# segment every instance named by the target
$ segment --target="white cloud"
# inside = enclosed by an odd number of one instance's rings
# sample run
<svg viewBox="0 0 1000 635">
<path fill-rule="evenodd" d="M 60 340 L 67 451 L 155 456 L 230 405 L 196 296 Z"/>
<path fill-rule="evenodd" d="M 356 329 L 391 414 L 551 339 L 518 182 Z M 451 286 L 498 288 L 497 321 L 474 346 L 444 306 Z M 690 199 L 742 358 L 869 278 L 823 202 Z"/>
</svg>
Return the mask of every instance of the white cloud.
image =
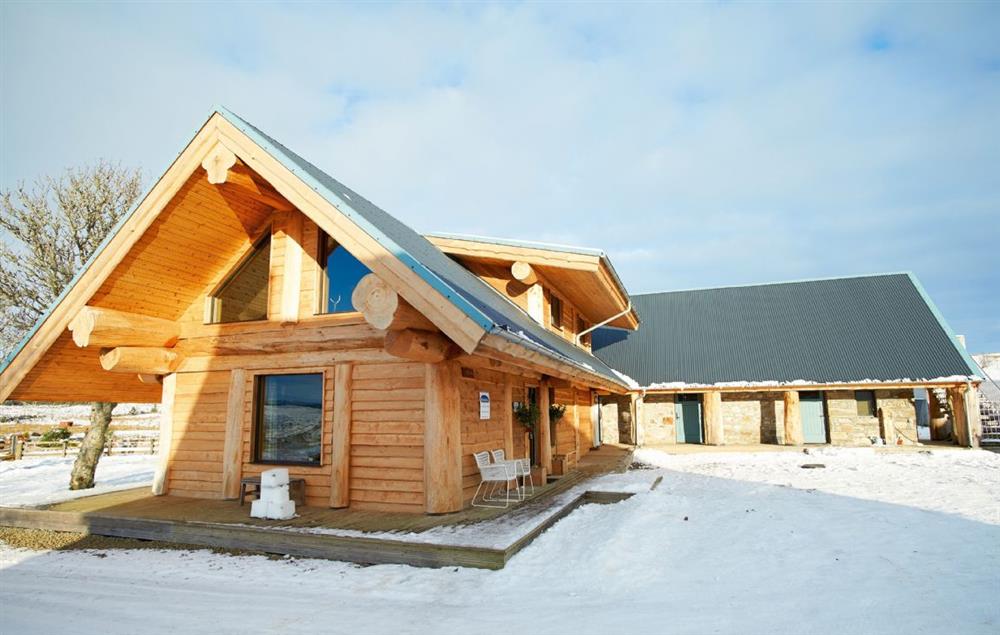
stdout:
<svg viewBox="0 0 1000 635">
<path fill-rule="evenodd" d="M 917 272 L 958 328 L 1000 350 L 1000 333 L 982 317 L 1000 314 L 997 285 L 1000 200 L 994 185 L 1000 166 L 996 112 L 1000 112 L 1000 14 L 990 5 L 472 5 L 242 5 L 238 12 L 224 5 L 4 5 L 1 10 L 3 119 L 0 123 L 0 181 L 3 185 L 102 156 L 144 166 L 151 175 L 165 166 L 217 102 L 225 104 L 418 229 L 489 234 L 603 247 L 633 290 L 644 290 L 904 269 Z"/>
</svg>

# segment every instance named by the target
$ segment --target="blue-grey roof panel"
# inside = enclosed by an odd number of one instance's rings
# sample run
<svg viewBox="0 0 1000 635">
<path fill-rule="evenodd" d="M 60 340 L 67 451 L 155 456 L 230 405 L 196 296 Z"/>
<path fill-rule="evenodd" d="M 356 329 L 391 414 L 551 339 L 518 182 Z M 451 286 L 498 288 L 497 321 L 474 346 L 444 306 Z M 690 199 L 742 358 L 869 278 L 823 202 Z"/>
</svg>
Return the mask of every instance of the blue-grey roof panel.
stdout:
<svg viewBox="0 0 1000 635">
<path fill-rule="evenodd" d="M 789 381 L 838 382 L 921 380 L 978 373 L 966 353 L 958 348 L 953 335 L 914 277 L 906 273 L 636 295 L 631 299 L 644 324 L 636 333 L 606 328 L 593 333 L 593 350 L 598 357 L 643 385 L 667 382 L 703 383 Z"/>
<path fill-rule="evenodd" d="M 362 196 L 327 174 L 238 116 L 223 108 L 217 111 L 290 169 L 362 228 L 483 327 L 522 343 L 526 340 L 545 353 L 589 370 L 620 384 L 620 378 L 599 359 L 539 325 L 522 310 L 486 283 L 447 256 L 425 238 Z"/>
</svg>

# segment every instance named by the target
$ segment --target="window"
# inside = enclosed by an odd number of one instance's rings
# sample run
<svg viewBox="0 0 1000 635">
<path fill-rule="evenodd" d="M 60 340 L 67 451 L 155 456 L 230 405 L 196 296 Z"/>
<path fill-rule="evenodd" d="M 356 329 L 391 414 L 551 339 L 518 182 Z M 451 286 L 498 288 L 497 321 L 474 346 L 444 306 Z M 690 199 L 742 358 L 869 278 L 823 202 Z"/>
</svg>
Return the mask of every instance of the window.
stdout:
<svg viewBox="0 0 1000 635">
<path fill-rule="evenodd" d="M 251 251 L 209 298 L 207 321 L 213 323 L 225 323 L 267 319 L 269 270 L 270 262 L 270 230 L 253 247 Z"/>
<path fill-rule="evenodd" d="M 321 238 L 321 262 L 323 269 L 322 283 L 321 287 L 322 291 L 320 310 L 324 313 L 343 313 L 356 311 L 351 300 L 351 296 L 360 279 L 371 272 L 368 268 L 328 235 L 323 234 Z"/>
<path fill-rule="evenodd" d="M 857 408 L 857 416 L 876 416 L 877 412 L 876 407 L 876 401 L 874 391 L 855 391 L 855 397 Z"/>
<path fill-rule="evenodd" d="M 578 335 L 586 331 L 589 326 L 587 322 L 583 318 L 578 316 L 576 322 L 576 331 Z M 587 332 L 587 334 L 580 338 L 580 343 L 584 345 L 590 345 L 590 338 L 591 334 Z"/>
<path fill-rule="evenodd" d="M 563 324 L 563 307 L 561 299 L 552 294 L 550 295 L 550 323 L 552 327 L 561 329 Z"/>
<path fill-rule="evenodd" d="M 254 424 L 254 462 L 276 464 L 320 465 L 322 449 L 322 423 L 323 373 L 257 376 L 255 384 Z"/>
</svg>

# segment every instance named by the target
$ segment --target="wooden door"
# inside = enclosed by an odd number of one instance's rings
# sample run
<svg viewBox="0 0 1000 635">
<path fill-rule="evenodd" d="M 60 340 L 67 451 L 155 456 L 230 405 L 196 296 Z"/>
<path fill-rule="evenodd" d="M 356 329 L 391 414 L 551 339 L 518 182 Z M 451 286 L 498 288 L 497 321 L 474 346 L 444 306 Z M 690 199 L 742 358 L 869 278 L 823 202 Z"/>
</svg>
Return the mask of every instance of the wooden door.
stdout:
<svg viewBox="0 0 1000 635">
<path fill-rule="evenodd" d="M 827 444 L 827 437 L 824 394 L 818 391 L 800 392 L 800 411 L 804 443 Z"/>
<path fill-rule="evenodd" d="M 677 395 L 675 406 L 675 426 L 677 442 L 699 444 L 703 443 L 702 428 L 702 407 L 700 395 Z"/>
</svg>

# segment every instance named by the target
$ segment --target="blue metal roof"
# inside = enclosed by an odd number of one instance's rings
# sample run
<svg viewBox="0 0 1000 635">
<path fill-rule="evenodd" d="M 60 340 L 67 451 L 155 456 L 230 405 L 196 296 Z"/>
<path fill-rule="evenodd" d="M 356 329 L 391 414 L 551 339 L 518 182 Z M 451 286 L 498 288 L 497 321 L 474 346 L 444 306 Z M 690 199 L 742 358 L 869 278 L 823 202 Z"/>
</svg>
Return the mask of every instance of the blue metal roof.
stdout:
<svg viewBox="0 0 1000 635">
<path fill-rule="evenodd" d="M 540 326 L 519 308 L 486 283 L 446 256 L 422 236 L 369 201 L 224 107 L 216 107 L 215 111 L 246 135 L 379 243 L 485 330 L 495 333 L 519 344 L 532 347 L 547 355 L 604 377 L 618 384 L 622 383 L 616 374 L 596 357 Z M 111 239 L 132 216 L 138 207 L 138 202 L 134 209 L 124 216 L 65 290 L 5 360 L 0 368 L 1 374 L 35 333 Z"/>
<path fill-rule="evenodd" d="M 528 344 L 546 354 L 621 384 L 621 379 L 599 359 L 541 326 L 496 290 L 447 256 L 420 234 L 227 109 L 220 107 L 216 110 L 225 118 L 342 212 L 373 238 L 379 242 L 455 305 L 484 328 L 519 344 Z"/>
<path fill-rule="evenodd" d="M 798 380 L 821 383 L 910 380 L 929 380 L 942 377 L 978 375 L 978 370 L 914 275 L 903 273 L 634 295 L 632 303 L 644 321 L 637 333 L 607 328 L 594 332 L 592 343 L 595 354 L 642 385 L 675 382 L 710 384 L 733 382 L 790 382 Z"/>
</svg>

